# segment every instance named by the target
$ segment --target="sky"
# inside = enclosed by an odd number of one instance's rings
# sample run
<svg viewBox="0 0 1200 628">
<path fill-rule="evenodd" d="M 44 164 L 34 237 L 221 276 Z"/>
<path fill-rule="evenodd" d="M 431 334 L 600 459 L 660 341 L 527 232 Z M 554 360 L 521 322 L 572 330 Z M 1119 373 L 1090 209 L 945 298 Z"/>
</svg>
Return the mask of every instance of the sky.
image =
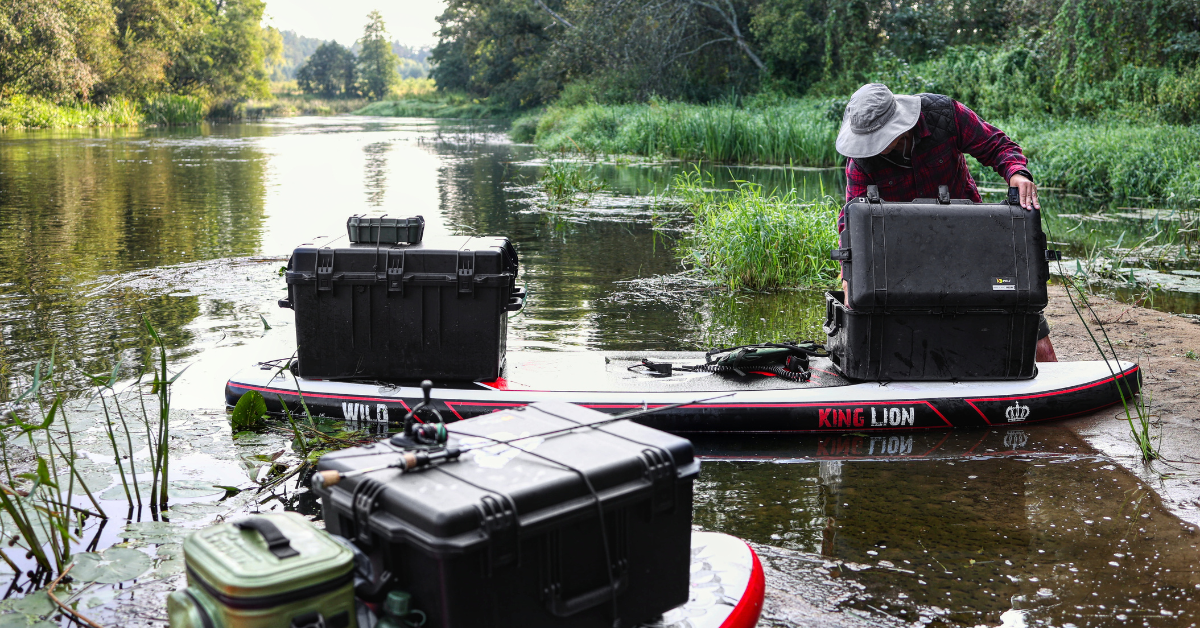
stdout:
<svg viewBox="0 0 1200 628">
<path fill-rule="evenodd" d="M 377 9 L 382 13 L 391 38 L 409 46 L 432 45 L 436 43 L 437 17 L 445 10 L 446 0 L 313 0 L 267 0 L 265 23 L 282 30 L 294 30 L 300 35 L 324 39 L 334 39 L 345 45 L 350 45 L 361 36 L 368 12 Z"/>
</svg>

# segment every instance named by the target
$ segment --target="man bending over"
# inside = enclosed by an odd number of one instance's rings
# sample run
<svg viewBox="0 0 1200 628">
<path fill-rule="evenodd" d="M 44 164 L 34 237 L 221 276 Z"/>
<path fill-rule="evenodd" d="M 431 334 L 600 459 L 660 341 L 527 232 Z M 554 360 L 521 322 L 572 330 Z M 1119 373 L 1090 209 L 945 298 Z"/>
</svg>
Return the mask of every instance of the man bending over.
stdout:
<svg viewBox="0 0 1200 628">
<path fill-rule="evenodd" d="M 867 185 L 876 185 L 883 201 L 906 202 L 918 198 L 937 198 L 939 185 L 948 185 L 950 197 L 982 201 L 976 184 L 967 169 L 964 153 L 971 155 L 984 165 L 990 167 L 1019 192 L 1020 205 L 1027 210 L 1040 209 L 1036 185 L 1026 167 L 1027 161 L 1018 145 L 1000 130 L 984 121 L 970 109 L 947 96 L 935 94 L 895 95 L 883 84 L 866 84 L 854 93 L 847 106 L 836 144 L 837 150 L 848 158 L 846 200 L 865 196 Z M 1040 362 L 1057 362 L 1049 337 L 1049 328 L 1043 315 L 1034 359 Z M 844 213 L 838 217 L 838 233 L 845 228 Z"/>
</svg>

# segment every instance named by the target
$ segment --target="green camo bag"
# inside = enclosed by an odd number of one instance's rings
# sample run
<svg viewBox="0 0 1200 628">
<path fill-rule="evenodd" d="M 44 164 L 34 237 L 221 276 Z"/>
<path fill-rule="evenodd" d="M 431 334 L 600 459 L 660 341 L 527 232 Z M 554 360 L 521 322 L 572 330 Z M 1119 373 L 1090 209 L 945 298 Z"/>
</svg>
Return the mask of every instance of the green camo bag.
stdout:
<svg viewBox="0 0 1200 628">
<path fill-rule="evenodd" d="M 354 585 L 354 556 L 352 551 L 294 512 L 254 516 L 237 522 L 215 525 L 192 534 L 183 542 L 188 586 L 168 596 L 168 612 L 171 628 L 356 628 Z"/>
</svg>

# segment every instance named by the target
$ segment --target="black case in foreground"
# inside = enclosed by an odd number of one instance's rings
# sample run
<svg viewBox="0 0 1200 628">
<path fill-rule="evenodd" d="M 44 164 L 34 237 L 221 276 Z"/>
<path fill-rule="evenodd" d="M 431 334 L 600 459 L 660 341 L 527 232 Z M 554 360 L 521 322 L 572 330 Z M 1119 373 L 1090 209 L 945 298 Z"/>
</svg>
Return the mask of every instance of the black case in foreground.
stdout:
<svg viewBox="0 0 1200 628">
<path fill-rule="evenodd" d="M 522 308 L 524 291 L 514 285 L 519 265 L 516 251 L 507 238 L 453 236 L 429 238 L 417 244 L 350 244 L 345 237 L 319 238 L 295 248 L 286 273 L 289 297 L 280 305 L 295 309 L 299 375 L 308 378 L 373 378 L 378 379 L 485 380 L 499 377 L 504 359 L 508 312 Z"/>
<path fill-rule="evenodd" d="M 413 606 L 428 615 L 427 627 L 446 628 L 522 627 L 612 628 L 614 605 L 622 627 L 649 621 L 688 600 L 692 494 L 699 467 L 690 441 L 625 420 L 544 436 L 548 432 L 613 419 L 608 415 L 562 402 L 542 402 L 520 409 L 498 412 L 449 424 L 450 447 L 492 442 L 477 436 L 506 440 L 528 435 L 516 445 L 550 461 L 502 444 L 464 452 L 459 460 L 405 473 L 390 469 L 348 478 L 331 487 L 317 487 L 327 531 L 352 540 L 372 558 L 376 594 L 398 589 L 413 594 Z M 401 450 L 387 442 L 330 453 L 320 459 L 318 469 L 345 471 L 395 463 Z M 601 535 L 601 518 L 585 476 L 599 497 L 607 539 Z"/>
<path fill-rule="evenodd" d="M 1047 250 L 1039 212 L 1022 209 L 1011 194 L 1005 203 L 977 204 L 968 200 L 918 199 L 911 202 L 882 202 L 874 186 L 868 187 L 868 196 L 853 199 L 844 206 L 846 227 L 840 235 L 840 246 L 832 256 L 841 261 L 849 289 L 849 303 L 841 292 L 826 294 L 827 346 L 837 367 L 849 378 L 868 380 L 988 380 L 1027 379 L 1036 376 L 1034 360 L 1039 314 L 1047 304 L 1048 258 L 1056 253 Z"/>
</svg>

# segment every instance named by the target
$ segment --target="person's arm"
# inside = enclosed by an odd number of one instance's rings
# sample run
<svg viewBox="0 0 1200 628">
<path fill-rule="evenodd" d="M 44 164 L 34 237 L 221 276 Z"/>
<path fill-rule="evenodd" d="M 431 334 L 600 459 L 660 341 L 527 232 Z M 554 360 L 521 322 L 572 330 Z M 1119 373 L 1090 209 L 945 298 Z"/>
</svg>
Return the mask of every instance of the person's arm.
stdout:
<svg viewBox="0 0 1200 628">
<path fill-rule="evenodd" d="M 1020 147 L 1002 131 L 984 121 L 975 112 L 955 100 L 954 105 L 960 151 L 972 155 L 984 165 L 990 167 L 1006 181 L 1010 187 L 1018 187 L 1021 204 L 1026 209 L 1040 208 L 1035 185 L 1027 168 L 1027 161 Z"/>
<path fill-rule="evenodd" d="M 853 159 L 848 159 L 846 169 L 847 186 L 846 189 L 846 200 L 847 202 L 854 198 L 861 197 L 866 195 L 867 186 L 870 181 L 868 177 L 858 168 Z M 844 230 L 845 224 L 844 208 L 839 214 L 837 220 L 837 230 L 839 234 Z"/>
</svg>

